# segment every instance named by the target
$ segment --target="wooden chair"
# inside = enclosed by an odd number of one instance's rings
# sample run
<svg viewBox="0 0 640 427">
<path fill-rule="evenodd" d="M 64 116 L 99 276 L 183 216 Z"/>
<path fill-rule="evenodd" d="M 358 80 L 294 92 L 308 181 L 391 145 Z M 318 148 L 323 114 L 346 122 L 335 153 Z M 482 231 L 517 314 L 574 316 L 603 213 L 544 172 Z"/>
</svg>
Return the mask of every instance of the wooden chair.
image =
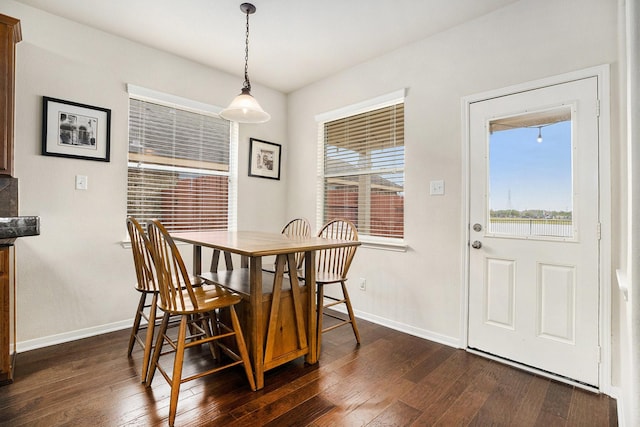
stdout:
<svg viewBox="0 0 640 427">
<path fill-rule="evenodd" d="M 131 246 L 137 279 L 135 289 L 140 293 L 140 297 L 129 340 L 128 353 L 129 358 L 136 342 L 140 345 L 143 351 L 141 382 L 146 381 L 153 342 L 154 330 L 156 321 L 158 290 L 154 273 L 155 269 L 150 251 L 150 244 L 142 227 L 134 217 L 128 217 L 126 223 L 131 242 Z M 142 319 L 146 320 L 146 325 L 142 325 Z"/>
<path fill-rule="evenodd" d="M 193 287 L 181 256 L 173 240 L 162 224 L 156 220 L 148 222 L 148 233 L 156 268 L 160 296 L 158 306 L 163 314 L 147 380 L 147 388 L 151 385 L 156 370 L 159 370 L 171 387 L 169 418 L 169 425 L 173 426 L 175 420 L 180 384 L 238 365 L 244 365 L 244 370 L 252 390 L 256 388 L 248 353 L 238 318 L 234 306 L 241 301 L 240 296 L 216 285 Z M 182 374 L 185 349 L 202 345 L 206 343 L 217 362 L 215 367 L 183 378 Z M 179 324 L 177 340 L 172 339 L 167 333 L 168 323 L 173 318 L 179 318 Z M 160 357 L 175 353 L 171 375 L 159 362 Z M 224 344 L 224 340 L 235 339 L 237 353 Z M 218 315 L 219 311 L 231 319 L 231 326 L 224 324 Z M 161 352 L 166 342 L 172 348 L 167 352 Z M 223 360 L 218 349 L 222 351 L 231 361 Z"/>
<path fill-rule="evenodd" d="M 291 237 L 299 236 L 302 237 L 308 237 L 311 233 L 311 229 L 309 221 L 305 218 L 297 218 L 288 222 L 281 231 L 282 234 Z M 304 260 L 304 252 L 295 253 L 295 261 L 296 269 L 300 275 Z M 267 268 L 263 268 L 263 271 L 275 273 L 276 266 L 274 264 Z"/>
<path fill-rule="evenodd" d="M 308 237 L 311 233 L 311 229 L 309 221 L 305 218 L 297 218 L 288 222 L 282 229 L 281 233 L 287 236 L 292 236 Z M 299 271 L 301 269 L 304 261 L 304 252 L 300 252 L 295 254 L 296 267 Z"/>
<path fill-rule="evenodd" d="M 316 262 L 317 306 L 318 352 L 320 352 L 321 337 L 323 333 L 344 325 L 351 324 L 357 343 L 360 344 L 360 337 L 346 285 L 347 274 L 357 247 L 346 247 L 321 250 L 316 253 Z M 355 225 L 347 220 L 333 220 L 324 225 L 318 234 L 319 237 L 357 241 L 358 235 Z M 325 285 L 340 284 L 342 296 L 337 298 L 325 294 Z M 324 311 L 328 308 L 340 304 L 345 304 L 348 315 L 346 319 L 331 312 Z M 337 320 L 337 323 L 323 329 L 323 316 L 328 316 Z M 331 301 L 325 304 L 325 300 Z"/>
</svg>

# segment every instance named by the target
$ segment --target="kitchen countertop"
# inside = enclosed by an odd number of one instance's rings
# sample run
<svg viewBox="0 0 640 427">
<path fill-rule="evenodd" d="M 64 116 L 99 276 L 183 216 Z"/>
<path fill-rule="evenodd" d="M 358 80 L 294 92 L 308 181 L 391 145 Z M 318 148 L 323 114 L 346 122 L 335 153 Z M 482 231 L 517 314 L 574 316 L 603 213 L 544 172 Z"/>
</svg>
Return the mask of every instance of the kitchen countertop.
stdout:
<svg viewBox="0 0 640 427">
<path fill-rule="evenodd" d="M 37 216 L 14 216 L 12 217 L 0 217 L 0 244 L 5 246 L 13 244 L 16 238 L 21 237 L 40 235 L 40 218 Z"/>
</svg>

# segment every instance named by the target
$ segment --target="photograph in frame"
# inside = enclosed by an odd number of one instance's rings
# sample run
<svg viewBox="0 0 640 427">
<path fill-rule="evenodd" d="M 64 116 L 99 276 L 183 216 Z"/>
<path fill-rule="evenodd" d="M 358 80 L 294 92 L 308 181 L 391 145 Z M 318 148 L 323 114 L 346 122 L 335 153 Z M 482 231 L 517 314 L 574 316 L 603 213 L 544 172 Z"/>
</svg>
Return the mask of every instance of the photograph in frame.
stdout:
<svg viewBox="0 0 640 427">
<path fill-rule="evenodd" d="M 44 96 L 43 101 L 42 150 L 42 155 L 110 162 L 110 126 L 111 110 L 107 109 Z"/>
<path fill-rule="evenodd" d="M 281 155 L 281 145 L 274 143 L 253 138 L 250 138 L 249 171 L 249 176 L 252 176 L 280 180 Z"/>
</svg>

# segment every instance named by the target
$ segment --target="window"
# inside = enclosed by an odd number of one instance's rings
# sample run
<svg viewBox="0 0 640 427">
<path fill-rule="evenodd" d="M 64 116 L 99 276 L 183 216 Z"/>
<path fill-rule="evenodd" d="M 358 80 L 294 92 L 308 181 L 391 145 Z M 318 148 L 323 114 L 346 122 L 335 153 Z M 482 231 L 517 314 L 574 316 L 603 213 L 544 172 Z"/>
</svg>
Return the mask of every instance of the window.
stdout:
<svg viewBox="0 0 640 427">
<path fill-rule="evenodd" d="M 142 222 L 156 217 L 171 231 L 236 229 L 235 185 L 236 179 L 237 125 L 218 117 L 212 107 L 153 92 L 154 98 L 147 97 L 151 90 L 130 87 L 127 213 Z"/>
<path fill-rule="evenodd" d="M 399 91 L 366 103 L 316 117 L 319 124 L 319 171 L 318 218 L 322 224 L 336 218 L 346 218 L 355 224 L 361 237 L 402 239 L 404 235 L 404 91 Z"/>
</svg>

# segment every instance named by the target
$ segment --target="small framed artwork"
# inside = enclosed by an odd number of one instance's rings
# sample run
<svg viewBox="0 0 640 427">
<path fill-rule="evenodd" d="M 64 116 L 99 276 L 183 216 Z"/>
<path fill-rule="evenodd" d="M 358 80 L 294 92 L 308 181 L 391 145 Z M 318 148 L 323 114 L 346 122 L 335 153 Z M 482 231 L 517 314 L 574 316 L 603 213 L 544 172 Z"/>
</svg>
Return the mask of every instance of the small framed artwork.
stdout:
<svg viewBox="0 0 640 427">
<path fill-rule="evenodd" d="M 280 180 L 281 153 L 281 145 L 253 138 L 250 138 L 249 174 L 251 176 Z"/>
<path fill-rule="evenodd" d="M 42 155 L 110 162 L 110 126 L 111 110 L 64 100 L 52 98 L 44 96 L 43 101 Z"/>
</svg>

